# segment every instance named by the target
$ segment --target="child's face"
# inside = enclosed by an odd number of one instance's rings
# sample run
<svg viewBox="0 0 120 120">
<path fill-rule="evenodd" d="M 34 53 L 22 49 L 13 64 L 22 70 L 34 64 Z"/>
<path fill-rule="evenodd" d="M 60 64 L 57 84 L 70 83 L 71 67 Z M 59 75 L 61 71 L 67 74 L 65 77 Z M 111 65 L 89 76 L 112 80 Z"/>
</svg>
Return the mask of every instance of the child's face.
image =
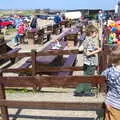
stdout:
<svg viewBox="0 0 120 120">
<path fill-rule="evenodd" d="M 97 32 L 93 32 L 91 36 L 93 38 L 95 38 L 97 36 Z"/>
</svg>

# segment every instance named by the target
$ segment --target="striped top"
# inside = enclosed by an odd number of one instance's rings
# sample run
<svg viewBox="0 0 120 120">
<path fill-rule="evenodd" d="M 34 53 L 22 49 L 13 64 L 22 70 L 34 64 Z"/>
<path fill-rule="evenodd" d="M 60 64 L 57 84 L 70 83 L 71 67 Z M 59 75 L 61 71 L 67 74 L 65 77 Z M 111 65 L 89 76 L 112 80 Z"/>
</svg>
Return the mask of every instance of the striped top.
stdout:
<svg viewBox="0 0 120 120">
<path fill-rule="evenodd" d="M 102 72 L 102 75 L 106 76 L 107 80 L 108 80 L 107 83 L 108 87 L 108 91 L 106 97 L 105 103 L 108 105 L 110 105 L 115 108 L 118 109 L 120 109 L 120 70 L 119 70 L 115 67 L 113 66 L 106 69 L 106 70 Z"/>
</svg>

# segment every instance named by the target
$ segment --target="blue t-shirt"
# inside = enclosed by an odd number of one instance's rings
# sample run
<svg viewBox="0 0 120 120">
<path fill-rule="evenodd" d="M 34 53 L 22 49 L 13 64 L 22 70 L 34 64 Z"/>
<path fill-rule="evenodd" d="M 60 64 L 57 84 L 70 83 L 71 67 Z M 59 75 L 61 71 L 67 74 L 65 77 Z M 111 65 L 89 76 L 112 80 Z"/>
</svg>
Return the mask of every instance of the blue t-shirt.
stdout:
<svg viewBox="0 0 120 120">
<path fill-rule="evenodd" d="M 61 22 L 61 18 L 59 16 L 55 16 L 54 19 L 55 24 L 56 23 L 60 23 Z"/>
</svg>

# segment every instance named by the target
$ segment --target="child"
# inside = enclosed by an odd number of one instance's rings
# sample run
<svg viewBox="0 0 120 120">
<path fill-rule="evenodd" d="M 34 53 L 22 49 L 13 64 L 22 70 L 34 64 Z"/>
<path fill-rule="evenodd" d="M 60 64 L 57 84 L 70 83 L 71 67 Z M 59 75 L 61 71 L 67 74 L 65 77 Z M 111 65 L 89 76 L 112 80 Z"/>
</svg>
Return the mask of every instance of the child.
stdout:
<svg viewBox="0 0 120 120">
<path fill-rule="evenodd" d="M 95 43 L 95 39 L 97 35 L 98 31 L 98 29 L 93 25 L 91 24 L 87 26 L 86 29 L 86 37 L 84 41 L 83 42 L 83 65 L 84 75 L 93 75 L 95 74 L 96 64 L 97 59 L 96 54 L 97 53 L 101 51 L 101 48 L 97 47 Z M 91 84 L 83 83 L 84 84 L 79 84 L 76 88 L 75 92 L 75 96 L 87 95 L 89 95 L 89 94 L 91 91 Z"/>
<path fill-rule="evenodd" d="M 107 68 L 106 70 L 102 72 L 102 75 L 106 76 L 107 80 L 107 88 L 108 86 L 107 93 L 105 103 L 106 105 L 105 120 L 120 120 L 120 45 L 117 45 L 113 47 L 109 57 L 109 62 L 111 63 L 111 67 Z"/>
<path fill-rule="evenodd" d="M 15 43 L 16 41 L 15 45 L 18 45 L 19 42 L 22 42 L 20 41 L 23 36 L 24 36 L 25 32 L 25 28 L 24 23 L 22 23 L 18 26 L 17 33 L 17 34 L 15 38 Z"/>
</svg>

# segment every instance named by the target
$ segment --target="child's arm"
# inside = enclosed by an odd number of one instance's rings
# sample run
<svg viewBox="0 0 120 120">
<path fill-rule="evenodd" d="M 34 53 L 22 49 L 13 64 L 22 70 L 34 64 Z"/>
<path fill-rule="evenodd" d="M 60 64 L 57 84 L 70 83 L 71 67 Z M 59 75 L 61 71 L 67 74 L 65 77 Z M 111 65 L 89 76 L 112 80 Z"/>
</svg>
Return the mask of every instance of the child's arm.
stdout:
<svg viewBox="0 0 120 120">
<path fill-rule="evenodd" d="M 101 48 L 98 47 L 96 50 L 92 51 L 88 51 L 87 50 L 86 55 L 89 56 L 93 55 L 101 51 Z"/>
</svg>

